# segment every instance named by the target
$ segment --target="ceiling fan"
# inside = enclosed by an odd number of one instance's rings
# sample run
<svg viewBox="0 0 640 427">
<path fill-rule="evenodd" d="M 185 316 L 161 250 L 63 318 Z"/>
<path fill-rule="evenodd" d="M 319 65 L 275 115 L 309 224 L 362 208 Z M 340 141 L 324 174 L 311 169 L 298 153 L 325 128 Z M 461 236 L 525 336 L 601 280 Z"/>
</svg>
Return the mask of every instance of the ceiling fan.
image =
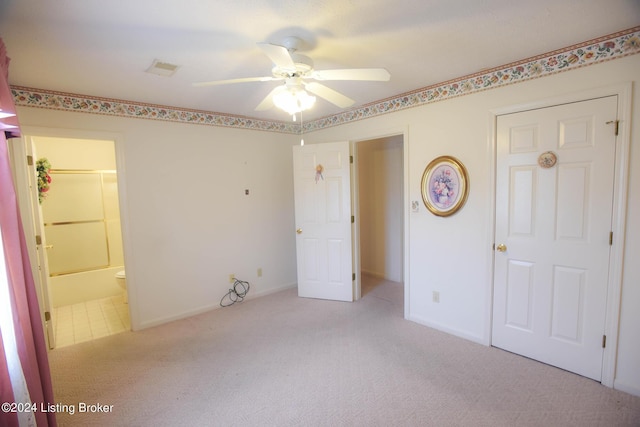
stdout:
<svg viewBox="0 0 640 427">
<path fill-rule="evenodd" d="M 341 108 L 346 108 L 356 103 L 352 99 L 318 82 L 335 80 L 364 81 L 387 81 L 391 78 L 387 69 L 379 68 L 349 69 L 315 70 L 311 58 L 297 52 L 302 44 L 302 39 L 292 36 L 284 39 L 282 45 L 278 45 L 264 42 L 257 43 L 258 47 L 271 59 L 274 64 L 271 76 L 242 78 L 205 82 L 194 83 L 193 86 L 209 86 L 238 83 L 253 82 L 284 81 L 284 84 L 273 89 L 254 110 L 261 111 L 277 106 L 291 114 L 306 110 L 312 106 L 316 97 L 308 95 L 307 91 L 324 99 Z"/>
</svg>

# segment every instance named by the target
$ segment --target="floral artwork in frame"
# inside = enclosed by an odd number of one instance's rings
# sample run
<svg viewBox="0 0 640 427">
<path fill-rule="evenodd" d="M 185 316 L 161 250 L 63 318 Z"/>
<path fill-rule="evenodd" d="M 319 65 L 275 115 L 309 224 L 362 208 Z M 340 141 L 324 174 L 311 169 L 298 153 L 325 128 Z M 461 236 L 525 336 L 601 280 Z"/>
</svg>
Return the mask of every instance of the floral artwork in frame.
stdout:
<svg viewBox="0 0 640 427">
<path fill-rule="evenodd" d="M 435 215 L 443 217 L 449 216 L 457 212 L 465 203 L 468 195 L 469 189 L 468 175 L 465 166 L 457 159 L 450 156 L 441 156 L 431 161 L 426 168 L 422 176 L 421 189 L 423 201 L 428 210 Z"/>
</svg>

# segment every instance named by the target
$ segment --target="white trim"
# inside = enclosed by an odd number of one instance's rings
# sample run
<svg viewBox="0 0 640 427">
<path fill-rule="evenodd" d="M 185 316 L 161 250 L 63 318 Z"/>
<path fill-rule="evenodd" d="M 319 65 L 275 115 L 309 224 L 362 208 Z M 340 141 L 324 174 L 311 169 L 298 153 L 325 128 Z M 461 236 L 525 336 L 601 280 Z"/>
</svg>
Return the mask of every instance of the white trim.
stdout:
<svg viewBox="0 0 640 427">
<path fill-rule="evenodd" d="M 614 388 L 617 356 L 621 301 L 626 218 L 630 154 L 631 126 L 631 103 L 632 83 L 615 87 L 618 98 L 618 117 L 619 123 L 618 136 L 616 140 L 616 149 L 612 220 L 613 242 L 610 255 L 610 267 L 608 284 L 607 307 L 607 316 L 605 322 L 605 334 L 607 338 L 607 346 L 604 351 L 603 360 L 602 384 Z"/>
<path fill-rule="evenodd" d="M 609 96 L 618 96 L 618 120 L 620 120 L 619 134 L 616 143 L 614 194 L 612 217 L 612 229 L 614 233 L 614 237 L 609 260 L 610 264 L 605 325 L 605 333 L 607 337 L 607 345 L 603 353 L 602 375 L 601 382 L 605 386 L 618 388 L 619 382 L 615 382 L 622 284 L 622 272 L 624 249 L 624 233 L 626 221 L 628 179 L 629 174 L 632 82 L 607 86 L 523 104 L 509 106 L 491 110 L 489 119 L 491 131 L 492 157 L 494 160 L 497 151 L 495 122 L 498 116 L 530 110 Z M 491 217 L 495 218 L 496 213 L 494 188 L 492 193 L 494 198 Z M 495 160 L 491 171 L 491 181 L 495 185 Z M 489 332 L 488 341 L 491 345 L 492 321 L 487 328 Z M 489 268 L 493 276 L 494 266 L 493 257 Z M 490 320 L 493 301 L 491 302 L 487 316 Z M 495 233 L 495 220 L 492 229 L 491 242 Z M 493 279 L 490 284 L 493 291 Z"/>
<path fill-rule="evenodd" d="M 402 135 L 403 157 L 403 243 L 403 252 L 402 257 L 403 265 L 404 309 L 404 318 L 410 320 L 409 306 L 410 297 L 409 242 L 410 232 L 409 234 L 410 196 L 409 165 L 409 128 L 406 126 L 381 131 L 375 131 L 367 136 L 361 136 L 350 140 L 352 147 L 357 143 L 372 140 Z M 357 206 L 358 192 L 358 188 L 356 184 L 355 189 L 352 193 L 352 199 L 356 199 L 355 203 Z M 359 240 L 354 240 L 353 244 L 358 246 L 353 252 L 360 254 Z M 357 292 L 361 292 L 361 284 L 359 276 L 356 283 L 358 287 Z M 356 209 L 353 214 L 358 218 L 359 213 L 359 209 Z M 357 159 L 354 155 L 354 167 L 357 163 Z M 358 268 L 360 267 L 360 263 L 358 259 Z"/>
<path fill-rule="evenodd" d="M 36 235 L 41 231 L 35 226 L 34 217 L 36 211 L 40 211 L 37 194 L 32 194 L 38 190 L 31 188 L 31 180 L 30 176 L 35 170 L 35 165 L 31 168 L 27 163 L 27 156 L 33 156 L 33 145 L 32 138 L 22 133 L 21 137 L 11 138 L 8 142 L 10 154 L 10 162 L 12 166 L 16 195 L 20 209 L 20 215 L 23 225 L 23 230 L 29 255 L 31 269 L 39 305 L 41 321 L 48 349 L 56 348 L 53 322 L 47 324 L 44 313 L 48 311 L 53 315 L 53 303 L 47 273 L 40 271 L 41 262 L 36 242 Z"/>
<path fill-rule="evenodd" d="M 411 211 L 409 205 L 411 202 L 410 194 L 409 151 L 410 144 L 409 137 L 409 127 L 404 129 L 403 138 L 403 191 L 404 205 L 403 209 L 404 217 L 404 234 L 403 249 L 404 271 L 403 275 L 404 291 L 404 318 L 409 320 L 410 312 L 410 261 L 410 215 Z"/>
<path fill-rule="evenodd" d="M 480 344 L 485 344 L 483 336 L 479 335 L 471 334 L 465 331 L 447 326 L 440 323 L 431 321 L 420 316 L 413 316 L 413 315 L 406 318 L 407 320 L 412 321 L 421 325 L 429 327 L 454 336 L 474 342 Z"/>
<path fill-rule="evenodd" d="M 353 301 L 357 301 L 361 299 L 362 295 L 361 259 L 360 240 L 360 207 L 358 193 L 359 195 L 359 159 L 357 147 L 358 142 L 349 141 L 349 147 L 353 162 L 350 166 L 351 184 L 351 213 L 355 219 L 352 225 L 352 268 L 355 274 L 355 279 L 353 293 Z"/>
<path fill-rule="evenodd" d="M 496 211 L 495 207 L 496 193 L 496 143 L 497 131 L 496 127 L 497 121 L 497 116 L 491 112 L 489 114 L 487 130 L 487 148 L 489 169 L 490 171 L 488 179 L 489 191 L 489 208 L 490 212 L 486 215 L 487 223 L 486 227 L 487 233 L 487 237 L 486 242 L 490 243 L 487 250 L 491 252 L 489 259 L 491 265 L 487 272 L 487 279 L 485 285 L 485 325 L 483 333 L 483 344 L 489 346 L 491 345 L 493 311 L 493 288 L 494 278 L 495 252 L 493 249 L 496 223 L 495 225 Z"/>
<path fill-rule="evenodd" d="M 130 237 L 131 235 L 126 180 L 125 151 L 125 138 L 118 134 L 112 136 L 115 147 L 119 210 L 126 275 L 126 289 L 130 315 L 130 319 L 131 331 L 141 330 L 140 309 L 139 298 L 138 298 L 134 264 L 136 258 L 133 253 L 133 248 Z"/>
<path fill-rule="evenodd" d="M 579 102 L 591 99 L 619 95 L 626 91 L 630 92 L 632 83 L 630 83 L 606 86 L 578 92 L 570 93 L 525 103 L 508 106 L 492 109 L 490 111 L 492 117 L 496 117 L 502 115 L 521 112 L 529 110 L 538 109 L 575 102 Z"/>
<path fill-rule="evenodd" d="M 46 304 L 43 285 L 38 274 L 37 258 L 36 235 L 32 218 L 33 207 L 28 174 L 29 172 L 26 159 L 27 155 L 26 144 L 28 139 L 23 133 L 22 137 L 7 139 L 10 161 L 12 166 L 15 190 L 25 237 L 28 252 L 35 286 L 41 312 L 40 314 L 43 329 L 48 348 L 54 347 L 50 341 L 44 317 L 44 312 Z M 32 263 L 31 260 L 37 260 Z"/>
<path fill-rule="evenodd" d="M 184 319 L 215 310 L 223 308 L 218 302 L 204 305 L 200 307 L 167 317 L 159 317 L 144 322 L 139 325 L 140 330 L 162 325 L 170 322 Z M 249 292 L 243 301 L 247 301 L 253 299 L 265 296 L 290 289 L 298 288 L 296 283 L 286 285 L 264 291 L 255 293 Z M 237 304 L 242 304 L 242 302 L 238 302 Z M 127 281 L 128 279 L 128 272 L 127 274 Z"/>
<path fill-rule="evenodd" d="M 636 396 L 640 396 L 640 388 L 637 387 L 626 383 L 617 379 L 615 380 L 614 381 L 613 388 L 633 395 Z"/>
<path fill-rule="evenodd" d="M 135 292 L 136 288 L 133 250 L 130 237 L 130 231 L 126 186 L 126 174 L 124 157 L 124 137 L 121 133 L 78 129 L 53 128 L 22 125 L 22 137 L 48 137 L 114 141 L 114 145 L 116 157 L 116 164 L 121 225 L 122 239 L 125 263 L 127 270 L 127 287 L 131 326 L 131 330 L 135 331 L 141 329 L 138 300 Z"/>
</svg>

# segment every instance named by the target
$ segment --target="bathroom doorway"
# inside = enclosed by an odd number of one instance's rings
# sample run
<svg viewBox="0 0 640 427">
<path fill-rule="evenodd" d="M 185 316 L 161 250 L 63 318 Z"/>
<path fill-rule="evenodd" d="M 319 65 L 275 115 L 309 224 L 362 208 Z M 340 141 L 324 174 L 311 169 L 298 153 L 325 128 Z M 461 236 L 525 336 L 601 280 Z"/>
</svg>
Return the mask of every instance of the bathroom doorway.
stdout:
<svg viewBox="0 0 640 427">
<path fill-rule="evenodd" d="M 92 139 L 25 135 L 22 139 L 25 151 L 31 154 L 30 169 L 36 176 L 37 185 L 31 184 L 30 193 L 38 192 L 32 207 L 34 228 L 41 244 L 38 248 L 46 275 L 42 278 L 41 293 L 49 297 L 45 318 L 50 348 L 62 347 L 130 330 L 130 318 L 125 291 L 119 286 L 116 274 L 125 270 L 120 217 L 115 147 L 115 141 L 107 139 Z"/>
</svg>

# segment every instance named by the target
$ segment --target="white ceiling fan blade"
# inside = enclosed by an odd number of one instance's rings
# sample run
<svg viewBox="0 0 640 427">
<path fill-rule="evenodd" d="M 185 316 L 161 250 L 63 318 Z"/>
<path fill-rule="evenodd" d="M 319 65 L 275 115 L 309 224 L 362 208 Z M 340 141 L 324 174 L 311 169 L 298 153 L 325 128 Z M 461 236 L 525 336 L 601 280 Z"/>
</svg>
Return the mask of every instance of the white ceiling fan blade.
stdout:
<svg viewBox="0 0 640 427">
<path fill-rule="evenodd" d="M 346 69 L 324 70 L 316 70 L 311 75 L 314 79 L 321 80 L 339 80 L 372 81 L 386 81 L 390 80 L 390 74 L 386 69 L 380 68 L 370 68 L 366 69 Z"/>
<path fill-rule="evenodd" d="M 230 84 L 238 83 L 251 82 L 264 82 L 269 81 L 282 80 L 282 78 L 276 77 L 267 76 L 263 77 L 253 77 L 223 80 L 204 82 L 198 82 L 191 84 L 197 87 L 210 86 Z"/>
<path fill-rule="evenodd" d="M 257 44 L 267 56 L 271 59 L 275 66 L 286 69 L 290 69 L 295 72 L 295 65 L 293 60 L 289 52 L 285 47 L 268 43 L 262 42 Z"/>
<path fill-rule="evenodd" d="M 275 106 L 273 102 L 273 97 L 284 90 L 286 90 L 286 85 L 279 85 L 270 92 L 261 102 L 255 109 L 255 111 L 264 111 L 269 109 Z"/>
<path fill-rule="evenodd" d="M 342 108 L 346 108 L 354 104 L 355 101 L 328 87 L 316 82 L 312 82 L 308 83 L 305 83 L 305 88 L 310 92 L 325 99 L 326 100 Z"/>
</svg>

